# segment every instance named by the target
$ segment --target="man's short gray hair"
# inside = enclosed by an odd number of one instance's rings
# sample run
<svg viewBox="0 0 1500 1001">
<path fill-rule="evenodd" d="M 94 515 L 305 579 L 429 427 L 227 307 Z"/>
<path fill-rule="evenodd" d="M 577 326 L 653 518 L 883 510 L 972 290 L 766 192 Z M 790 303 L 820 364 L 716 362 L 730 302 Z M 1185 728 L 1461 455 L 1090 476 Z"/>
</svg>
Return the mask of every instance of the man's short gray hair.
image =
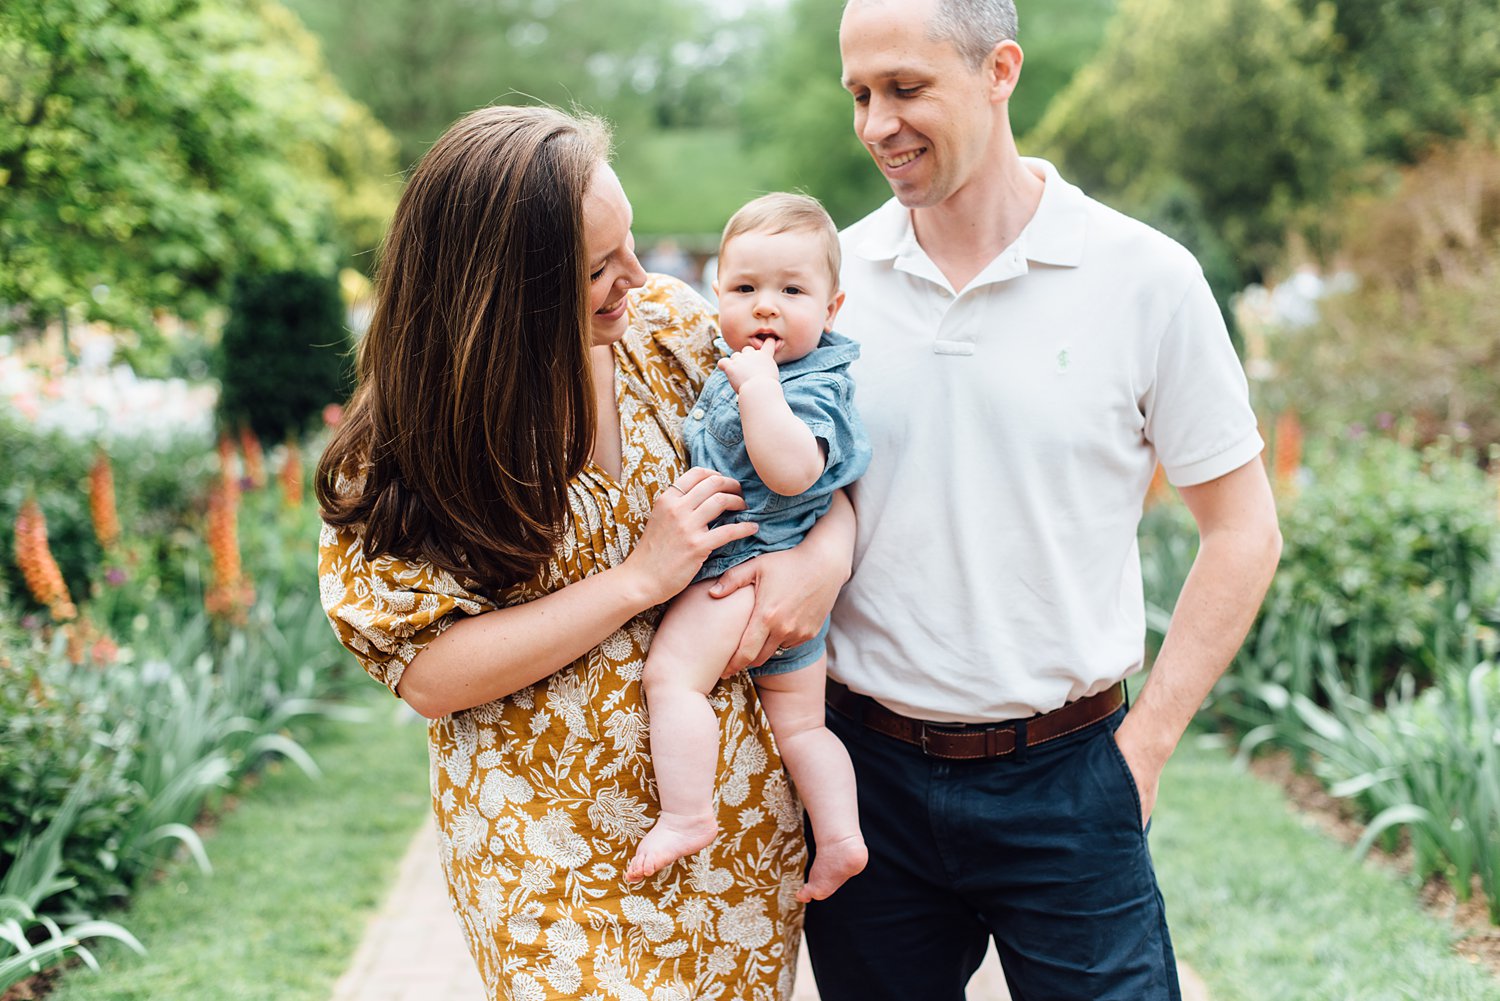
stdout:
<svg viewBox="0 0 1500 1001">
<path fill-rule="evenodd" d="M 972 70 L 979 69 L 999 42 L 1017 39 L 1018 19 L 1014 0 L 938 0 L 936 10 L 928 26 L 928 35 L 935 40 L 951 42 Z"/>
</svg>

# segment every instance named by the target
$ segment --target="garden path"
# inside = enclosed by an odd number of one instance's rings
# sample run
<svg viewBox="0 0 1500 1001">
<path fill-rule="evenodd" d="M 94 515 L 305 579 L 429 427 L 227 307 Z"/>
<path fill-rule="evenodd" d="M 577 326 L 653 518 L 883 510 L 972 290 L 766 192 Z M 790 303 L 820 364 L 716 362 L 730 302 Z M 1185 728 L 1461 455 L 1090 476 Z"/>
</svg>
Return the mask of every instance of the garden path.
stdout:
<svg viewBox="0 0 1500 1001">
<path fill-rule="evenodd" d="M 449 907 L 440 873 L 436 832 L 430 816 L 413 840 L 400 865 L 398 876 L 382 907 L 371 922 L 348 970 L 335 985 L 332 1001 L 484 1001 L 484 992 Z M 993 948 L 968 986 L 969 1001 L 1008 1001 L 1009 997 Z M 792 1001 L 819 1001 L 804 947 Z M 1209 1001 L 1202 982 L 1189 968 L 1180 967 L 1184 1001 Z"/>
</svg>

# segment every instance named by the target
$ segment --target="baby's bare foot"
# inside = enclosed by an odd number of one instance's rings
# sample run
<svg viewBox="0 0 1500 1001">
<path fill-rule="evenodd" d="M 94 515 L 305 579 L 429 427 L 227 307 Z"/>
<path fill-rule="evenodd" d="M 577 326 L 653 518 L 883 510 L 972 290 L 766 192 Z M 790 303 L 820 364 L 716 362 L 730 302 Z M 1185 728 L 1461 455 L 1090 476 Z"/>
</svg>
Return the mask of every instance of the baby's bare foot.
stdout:
<svg viewBox="0 0 1500 1001">
<path fill-rule="evenodd" d="M 863 870 L 868 862 L 868 851 L 862 836 L 855 834 L 835 841 L 830 844 L 817 843 L 814 860 L 808 880 L 797 894 L 797 900 L 804 903 L 825 899 L 838 889 L 845 881 Z"/>
<path fill-rule="evenodd" d="M 709 845 L 717 835 L 718 827 L 715 816 L 711 813 L 695 816 L 663 813 L 641 842 L 625 873 L 626 880 L 632 882 L 643 880 L 681 858 L 692 854 Z"/>
</svg>

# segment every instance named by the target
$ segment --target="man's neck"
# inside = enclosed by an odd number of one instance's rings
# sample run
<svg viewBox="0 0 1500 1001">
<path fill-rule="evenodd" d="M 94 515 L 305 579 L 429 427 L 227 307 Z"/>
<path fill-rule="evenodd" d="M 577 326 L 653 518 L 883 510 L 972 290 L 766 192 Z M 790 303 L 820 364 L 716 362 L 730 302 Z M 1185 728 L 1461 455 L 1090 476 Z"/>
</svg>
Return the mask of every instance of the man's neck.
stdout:
<svg viewBox="0 0 1500 1001">
<path fill-rule="evenodd" d="M 1046 183 L 1024 165 L 1012 146 L 1000 157 L 998 167 L 972 179 L 964 187 L 936 206 L 911 210 L 911 218 L 918 242 L 956 291 L 960 291 L 1018 237 L 1037 211 Z"/>
</svg>

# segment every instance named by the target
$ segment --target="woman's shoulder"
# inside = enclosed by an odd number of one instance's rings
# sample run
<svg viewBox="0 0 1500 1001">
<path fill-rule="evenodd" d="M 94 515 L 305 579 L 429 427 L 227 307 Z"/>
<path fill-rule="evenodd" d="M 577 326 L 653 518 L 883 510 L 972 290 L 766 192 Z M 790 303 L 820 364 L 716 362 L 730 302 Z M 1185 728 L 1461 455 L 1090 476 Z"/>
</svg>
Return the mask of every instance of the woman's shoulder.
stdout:
<svg viewBox="0 0 1500 1001">
<path fill-rule="evenodd" d="M 644 285 L 631 294 L 632 322 L 623 346 L 628 354 L 636 355 L 646 366 L 654 363 L 682 369 L 696 390 L 714 368 L 718 356 L 713 344 L 718 335 L 717 317 L 713 307 L 689 284 L 671 276 L 651 274 Z"/>
</svg>

